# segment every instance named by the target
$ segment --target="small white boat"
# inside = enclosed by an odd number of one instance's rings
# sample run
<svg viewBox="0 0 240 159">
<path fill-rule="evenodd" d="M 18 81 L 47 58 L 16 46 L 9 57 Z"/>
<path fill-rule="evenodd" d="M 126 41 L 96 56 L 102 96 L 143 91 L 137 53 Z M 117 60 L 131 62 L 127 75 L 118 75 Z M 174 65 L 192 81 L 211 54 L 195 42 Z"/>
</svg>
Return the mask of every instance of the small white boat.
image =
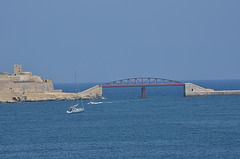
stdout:
<svg viewBox="0 0 240 159">
<path fill-rule="evenodd" d="M 89 104 L 101 104 L 103 102 L 94 102 L 93 100 L 88 103 Z"/>
<path fill-rule="evenodd" d="M 80 108 L 77 108 L 78 104 L 75 105 L 70 107 L 71 108 L 67 111 L 65 111 L 69 114 L 74 113 L 79 113 L 84 112 L 84 107 Z"/>
</svg>

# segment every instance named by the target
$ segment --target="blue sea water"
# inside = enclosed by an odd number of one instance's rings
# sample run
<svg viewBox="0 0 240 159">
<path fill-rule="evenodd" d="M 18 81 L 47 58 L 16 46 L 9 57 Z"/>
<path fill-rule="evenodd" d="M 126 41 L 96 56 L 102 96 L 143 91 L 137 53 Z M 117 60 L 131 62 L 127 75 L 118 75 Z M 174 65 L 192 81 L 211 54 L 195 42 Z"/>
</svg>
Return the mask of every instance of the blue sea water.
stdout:
<svg viewBox="0 0 240 159">
<path fill-rule="evenodd" d="M 67 114 L 66 111 L 70 105 L 76 104 L 76 101 L 58 101 L 32 102 L 9 104 L 0 104 L 0 159 L 15 158 L 54 158 L 58 159 L 65 158 L 137 158 L 159 158 L 184 159 L 188 158 L 221 159 L 234 159 L 240 158 L 240 96 L 204 97 L 193 97 L 185 98 L 183 95 L 183 87 L 179 86 L 173 87 L 146 87 L 146 94 L 148 97 L 144 99 L 139 98 L 141 88 L 104 88 L 103 91 L 104 100 L 95 100 L 103 103 L 95 105 L 88 105 L 89 100 L 84 100 L 85 112 L 77 114 Z M 194 83 L 208 88 L 212 88 L 217 90 L 230 89 L 240 89 L 240 80 L 223 80 L 221 81 L 191 81 Z M 54 88 L 69 92 L 73 92 L 75 88 L 75 84 L 57 84 Z M 85 89 L 94 85 L 93 83 L 80 84 L 80 89 Z"/>
</svg>

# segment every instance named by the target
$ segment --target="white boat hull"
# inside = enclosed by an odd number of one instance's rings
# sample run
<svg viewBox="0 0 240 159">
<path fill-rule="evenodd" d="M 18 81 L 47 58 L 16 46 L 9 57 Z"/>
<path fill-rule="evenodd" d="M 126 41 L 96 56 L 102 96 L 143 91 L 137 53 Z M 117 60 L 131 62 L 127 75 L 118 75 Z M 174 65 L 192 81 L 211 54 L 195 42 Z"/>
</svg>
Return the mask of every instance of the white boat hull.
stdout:
<svg viewBox="0 0 240 159">
<path fill-rule="evenodd" d="M 78 108 L 74 109 L 66 111 L 68 114 L 75 113 L 79 113 L 84 112 L 84 108 Z"/>
<path fill-rule="evenodd" d="M 100 104 L 104 102 L 88 102 L 90 103 L 86 103 L 89 104 Z"/>
</svg>

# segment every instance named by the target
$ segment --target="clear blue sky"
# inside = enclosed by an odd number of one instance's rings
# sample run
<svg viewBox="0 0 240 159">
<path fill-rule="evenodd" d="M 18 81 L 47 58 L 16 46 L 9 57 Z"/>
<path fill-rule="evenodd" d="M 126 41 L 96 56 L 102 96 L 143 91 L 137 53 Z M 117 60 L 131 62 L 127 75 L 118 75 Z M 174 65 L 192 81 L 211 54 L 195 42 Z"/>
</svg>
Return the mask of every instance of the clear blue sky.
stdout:
<svg viewBox="0 0 240 159">
<path fill-rule="evenodd" d="M 12 72 L 13 64 L 22 64 L 24 71 L 33 73 L 48 79 L 52 79 L 54 83 L 69 83 L 74 82 L 74 70 L 77 70 L 78 82 L 108 82 L 119 79 L 134 77 L 161 77 L 176 80 L 217 79 L 240 79 L 240 0 L 63 0 L 0 0 L 0 72 Z"/>
</svg>

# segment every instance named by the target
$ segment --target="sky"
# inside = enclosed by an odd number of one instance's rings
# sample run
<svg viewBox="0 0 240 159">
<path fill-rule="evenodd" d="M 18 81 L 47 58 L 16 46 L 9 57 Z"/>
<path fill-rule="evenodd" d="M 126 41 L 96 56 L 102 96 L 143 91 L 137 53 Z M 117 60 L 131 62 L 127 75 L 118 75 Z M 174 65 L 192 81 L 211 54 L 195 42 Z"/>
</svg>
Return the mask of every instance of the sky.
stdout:
<svg viewBox="0 0 240 159">
<path fill-rule="evenodd" d="M 79 82 L 109 82 L 120 79 L 139 77 L 155 77 L 176 80 L 204 80 L 227 79 L 240 79 L 240 0 L 234 0 L 40 0 L 0 0 L 0 72 L 8 72 L 13 73 L 13 64 L 22 64 L 24 72 L 31 72 L 35 75 L 41 76 L 45 79 L 52 79 L 54 83 L 73 83 L 75 70 Z"/>
</svg>

